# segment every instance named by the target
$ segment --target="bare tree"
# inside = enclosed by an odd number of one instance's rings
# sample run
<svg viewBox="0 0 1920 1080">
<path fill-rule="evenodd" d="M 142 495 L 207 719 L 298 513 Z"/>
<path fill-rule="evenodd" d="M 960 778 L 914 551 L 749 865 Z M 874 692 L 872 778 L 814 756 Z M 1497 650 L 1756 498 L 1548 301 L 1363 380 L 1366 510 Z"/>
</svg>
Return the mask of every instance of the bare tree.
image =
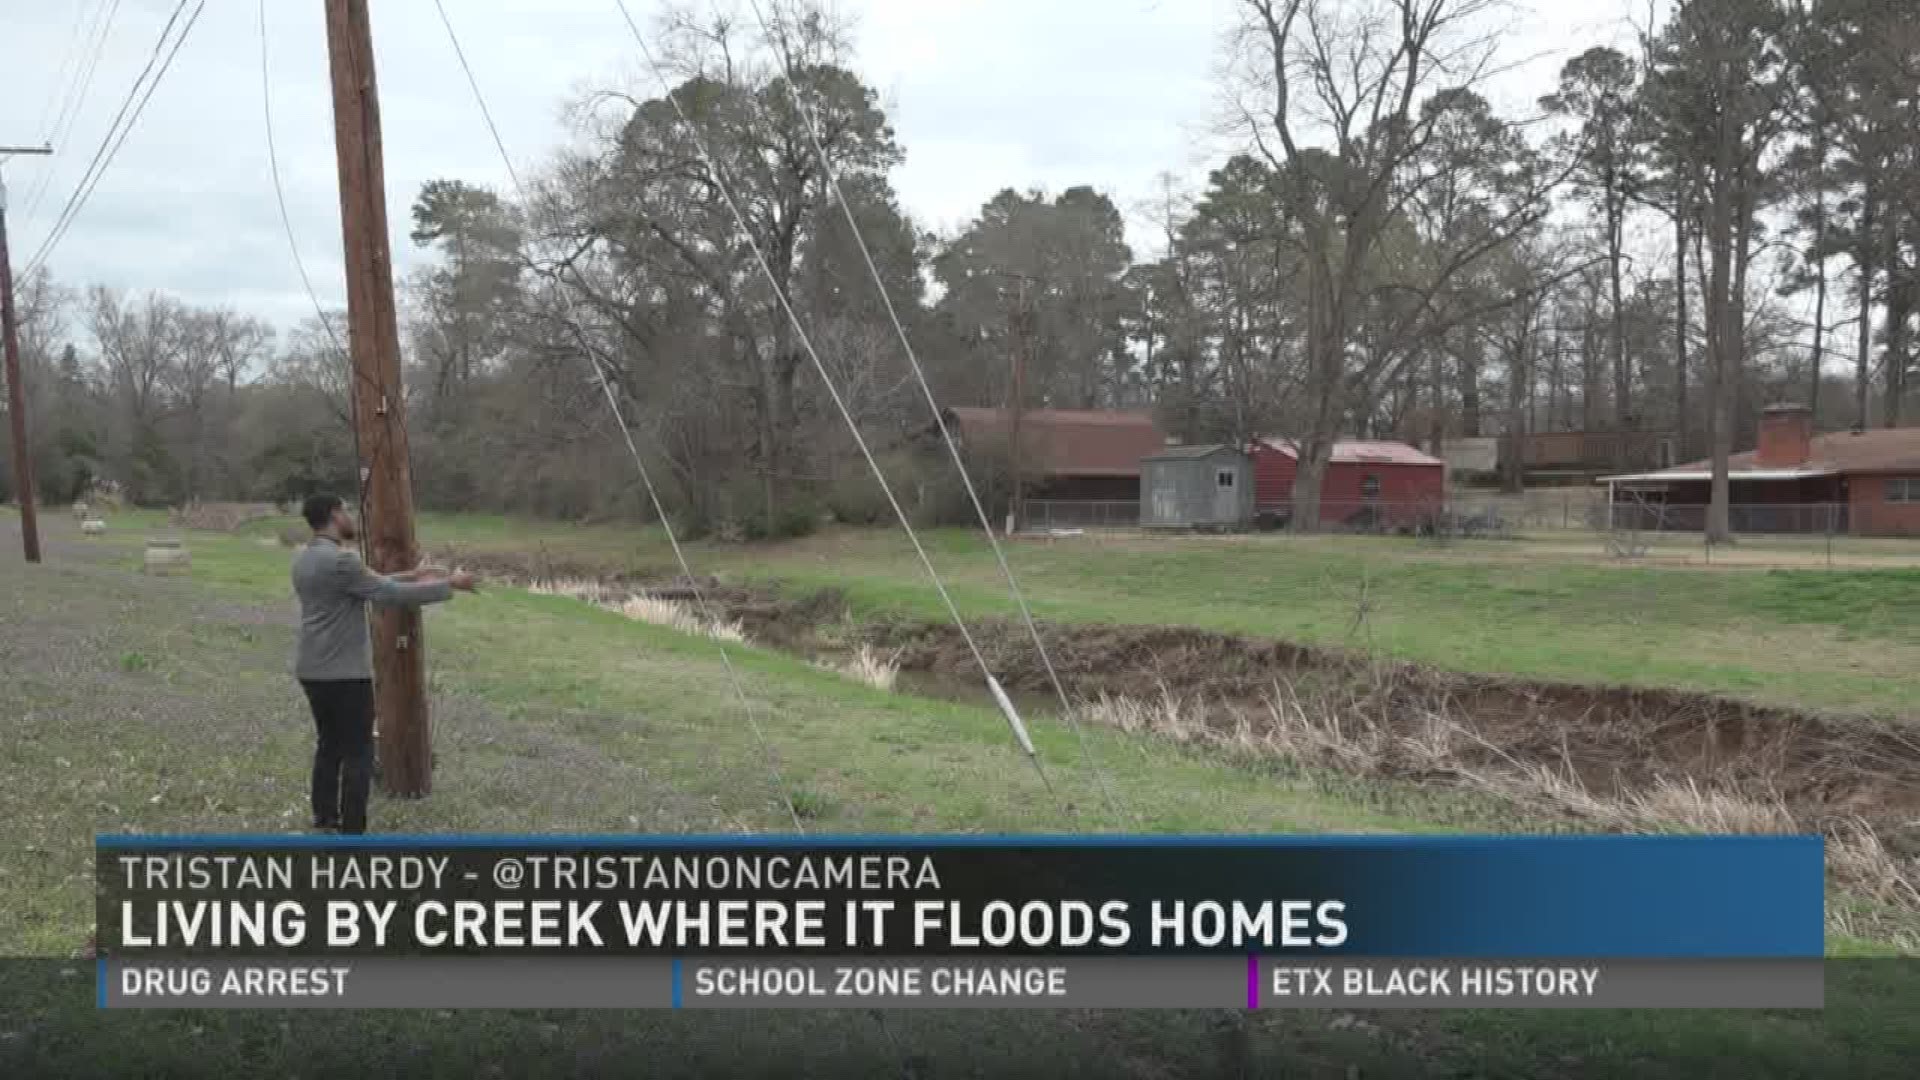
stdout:
<svg viewBox="0 0 1920 1080">
<path fill-rule="evenodd" d="M 1510 128 L 1493 118 L 1471 89 L 1491 71 L 1495 39 L 1485 21 L 1501 6 L 1493 0 L 1240 0 L 1239 61 L 1244 80 L 1238 117 L 1244 132 L 1280 175 L 1278 190 L 1304 262 L 1306 422 L 1300 434 L 1293 520 L 1302 528 L 1317 528 L 1321 485 L 1335 440 L 1356 413 L 1370 413 L 1376 396 L 1419 351 L 1420 344 L 1474 314 L 1435 306 L 1453 281 L 1546 215 L 1551 180 L 1534 169 L 1492 169 L 1504 182 L 1477 193 L 1479 226 L 1463 236 L 1417 230 L 1412 223 L 1435 186 L 1462 169 L 1486 169 L 1490 159 L 1515 148 Z M 1450 136 L 1464 139 L 1450 150 L 1435 145 Z"/>
<path fill-rule="evenodd" d="M 96 285 L 89 291 L 86 316 L 112 405 L 107 447 L 111 470 L 135 502 L 176 495 L 168 489 L 169 454 L 160 427 L 185 347 L 186 308 L 180 301 L 156 292 L 137 299 L 127 299 L 114 290 Z"/>
</svg>

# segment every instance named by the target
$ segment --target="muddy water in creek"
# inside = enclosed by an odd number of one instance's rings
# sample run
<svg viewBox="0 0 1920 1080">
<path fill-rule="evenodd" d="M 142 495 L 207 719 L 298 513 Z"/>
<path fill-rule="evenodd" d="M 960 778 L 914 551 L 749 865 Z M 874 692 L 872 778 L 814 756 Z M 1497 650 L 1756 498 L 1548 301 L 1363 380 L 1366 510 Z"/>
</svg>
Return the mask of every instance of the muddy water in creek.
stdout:
<svg viewBox="0 0 1920 1080">
<path fill-rule="evenodd" d="M 998 709 L 977 666 L 965 672 L 951 672 L 927 670 L 900 670 L 896 682 L 896 692 L 932 699 Z M 1008 695 L 1022 716 L 1058 718 L 1062 712 L 1058 695 L 1050 692 L 1032 691 L 1009 691 Z"/>
</svg>

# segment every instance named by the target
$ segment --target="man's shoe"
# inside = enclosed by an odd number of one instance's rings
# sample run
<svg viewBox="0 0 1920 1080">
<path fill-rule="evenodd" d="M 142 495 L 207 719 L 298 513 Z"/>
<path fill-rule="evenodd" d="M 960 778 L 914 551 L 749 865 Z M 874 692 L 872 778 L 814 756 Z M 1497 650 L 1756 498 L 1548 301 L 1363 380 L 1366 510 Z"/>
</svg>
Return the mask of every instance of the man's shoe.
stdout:
<svg viewBox="0 0 1920 1080">
<path fill-rule="evenodd" d="M 339 830 L 339 823 L 330 821 L 314 821 L 311 826 L 311 831 L 318 833 L 337 833 Z"/>
</svg>

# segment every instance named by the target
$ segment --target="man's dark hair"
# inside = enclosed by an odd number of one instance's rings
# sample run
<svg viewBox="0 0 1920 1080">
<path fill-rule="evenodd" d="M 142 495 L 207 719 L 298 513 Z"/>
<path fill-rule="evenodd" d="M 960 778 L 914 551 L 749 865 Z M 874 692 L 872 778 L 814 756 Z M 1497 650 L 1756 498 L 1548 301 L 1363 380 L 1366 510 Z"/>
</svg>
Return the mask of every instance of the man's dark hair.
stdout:
<svg viewBox="0 0 1920 1080">
<path fill-rule="evenodd" d="M 344 505 L 342 498 L 331 495 L 315 495 L 306 499 L 303 505 L 302 513 L 309 526 L 316 532 L 324 529 L 329 525 L 334 511 Z"/>
</svg>

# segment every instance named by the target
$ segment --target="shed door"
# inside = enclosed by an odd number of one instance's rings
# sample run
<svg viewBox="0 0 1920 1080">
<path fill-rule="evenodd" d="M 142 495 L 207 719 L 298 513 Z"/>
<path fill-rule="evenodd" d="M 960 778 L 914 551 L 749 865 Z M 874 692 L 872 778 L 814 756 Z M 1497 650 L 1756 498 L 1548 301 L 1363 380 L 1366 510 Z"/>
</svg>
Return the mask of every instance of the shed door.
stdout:
<svg viewBox="0 0 1920 1080">
<path fill-rule="evenodd" d="M 1229 523 L 1237 521 L 1241 496 L 1239 486 L 1241 479 L 1237 470 L 1227 463 L 1218 463 L 1210 470 L 1213 482 L 1212 511 L 1210 521 Z"/>
<path fill-rule="evenodd" d="M 1146 465 L 1143 475 L 1143 484 L 1147 501 L 1145 520 L 1147 524 L 1168 525 L 1182 525 L 1186 523 L 1183 518 L 1177 474 L 1158 463 Z"/>
</svg>

